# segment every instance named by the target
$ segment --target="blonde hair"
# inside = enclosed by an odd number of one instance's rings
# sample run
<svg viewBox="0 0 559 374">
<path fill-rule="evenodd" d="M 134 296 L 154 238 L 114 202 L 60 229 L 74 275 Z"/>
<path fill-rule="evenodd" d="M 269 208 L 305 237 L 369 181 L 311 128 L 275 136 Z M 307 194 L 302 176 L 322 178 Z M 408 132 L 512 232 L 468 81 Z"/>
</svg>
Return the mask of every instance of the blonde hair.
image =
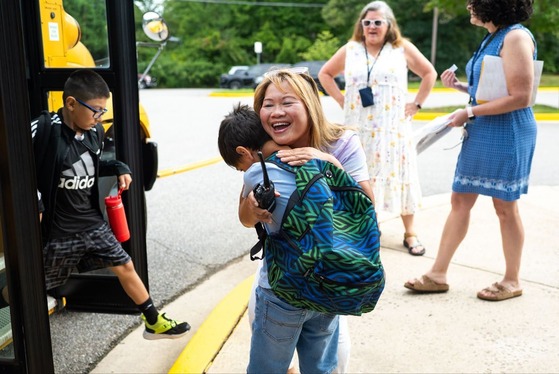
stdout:
<svg viewBox="0 0 559 374">
<path fill-rule="evenodd" d="M 393 11 L 387 3 L 383 1 L 373 1 L 366 5 L 362 10 L 354 25 L 354 29 L 351 41 L 361 42 L 364 41 L 364 34 L 361 22 L 369 11 L 377 11 L 381 12 L 388 23 L 388 30 L 384 41 L 390 43 L 395 47 L 401 46 L 403 42 L 403 38 L 395 17 Z"/>
<path fill-rule="evenodd" d="M 328 121 L 325 117 L 317 86 L 311 76 L 305 73 L 299 74 L 292 72 L 288 69 L 280 69 L 268 73 L 257 87 L 254 96 L 254 108 L 257 113 L 261 111 L 267 88 L 272 84 L 276 86 L 280 91 L 284 92 L 281 86 L 282 83 L 287 83 L 304 105 L 306 109 L 309 128 L 310 147 L 316 148 L 324 152 L 330 152 L 330 145 L 342 136 L 345 129 L 343 125 L 333 123 Z"/>
</svg>

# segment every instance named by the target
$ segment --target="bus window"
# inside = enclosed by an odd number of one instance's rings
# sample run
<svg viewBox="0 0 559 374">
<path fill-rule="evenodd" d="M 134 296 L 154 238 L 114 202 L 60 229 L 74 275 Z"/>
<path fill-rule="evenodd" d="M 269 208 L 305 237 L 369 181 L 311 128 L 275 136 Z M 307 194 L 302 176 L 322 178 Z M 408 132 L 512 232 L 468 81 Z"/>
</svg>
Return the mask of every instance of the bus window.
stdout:
<svg viewBox="0 0 559 374">
<path fill-rule="evenodd" d="M 115 68 L 115 63 L 111 64 L 109 54 L 108 17 L 106 0 L 37 0 L 40 5 L 41 31 L 43 47 L 43 67 L 48 68 L 91 68 L 111 70 Z M 142 143 L 142 153 L 144 165 L 144 173 L 143 184 L 146 191 L 151 189 L 157 177 L 157 152 L 156 143 L 151 140 L 151 132 L 149 120 L 144 109 L 140 105 L 140 136 Z M 169 31 L 166 24 L 160 16 L 153 12 L 148 12 L 144 17 L 144 30 L 151 39 L 157 41 L 158 51 L 139 81 L 143 81 L 148 70 L 164 47 L 169 35 Z M 108 111 L 103 117 L 103 124 L 106 132 L 105 137 L 105 155 L 114 158 L 115 151 L 114 122 L 112 99 L 107 102 Z M 62 105 L 62 92 L 50 91 L 48 95 L 48 111 L 57 111 Z M 107 186 L 108 190 L 102 193 L 112 190 L 112 181 L 111 186 Z"/>
<path fill-rule="evenodd" d="M 107 29 L 107 17 L 105 0 L 80 1 L 72 0 L 38 0 L 40 5 L 44 63 L 45 68 L 62 68 L 91 67 L 106 68 L 110 66 Z"/>
</svg>

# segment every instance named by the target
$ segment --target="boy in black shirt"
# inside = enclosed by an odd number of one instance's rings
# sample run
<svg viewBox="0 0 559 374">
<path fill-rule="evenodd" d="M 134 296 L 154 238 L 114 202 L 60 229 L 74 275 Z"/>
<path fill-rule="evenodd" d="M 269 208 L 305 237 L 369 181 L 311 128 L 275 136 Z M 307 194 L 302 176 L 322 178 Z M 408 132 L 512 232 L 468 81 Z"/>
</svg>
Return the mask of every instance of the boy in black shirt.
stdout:
<svg viewBox="0 0 559 374">
<path fill-rule="evenodd" d="M 100 123 L 110 94 L 109 88 L 101 76 L 91 70 L 78 70 L 71 75 L 65 83 L 63 96 L 64 106 L 55 113 L 44 112 L 31 123 L 38 186 L 43 206 L 41 225 L 44 245 L 43 253 L 47 291 L 64 284 L 75 267 L 81 272 L 108 267 L 116 274 L 124 290 L 139 308 L 145 323 L 144 339 L 177 338 L 184 335 L 190 328 L 189 323 L 172 320 L 157 311 L 145 286 L 135 271 L 131 258 L 124 250 L 103 218 L 99 203 L 98 176 L 118 176 L 119 187 L 126 190 L 132 181 L 130 169 L 122 162 L 115 160 L 100 160 L 104 131 Z"/>
</svg>

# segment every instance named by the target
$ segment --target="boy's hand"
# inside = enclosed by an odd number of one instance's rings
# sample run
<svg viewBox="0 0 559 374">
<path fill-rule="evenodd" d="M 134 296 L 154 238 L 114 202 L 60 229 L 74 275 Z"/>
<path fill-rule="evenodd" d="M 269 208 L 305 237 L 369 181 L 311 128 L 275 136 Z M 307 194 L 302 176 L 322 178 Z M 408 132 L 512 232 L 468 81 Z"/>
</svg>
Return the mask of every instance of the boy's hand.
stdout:
<svg viewBox="0 0 559 374">
<path fill-rule="evenodd" d="M 130 174 L 121 174 L 123 175 L 119 175 L 118 178 L 119 189 L 128 190 L 131 183 L 132 183 L 132 179 Z"/>
<path fill-rule="evenodd" d="M 267 223 L 272 223 L 272 213 L 265 209 L 260 208 L 258 203 L 254 196 L 254 195 L 253 191 L 247 196 L 248 204 L 250 207 L 249 211 L 250 211 L 253 216 L 260 222 Z"/>
<path fill-rule="evenodd" d="M 259 207 L 257 202 L 252 191 L 251 191 L 246 198 L 240 197 L 239 208 L 239 218 L 242 224 L 246 227 L 252 227 L 258 222 L 268 223 L 272 223 L 272 214 L 268 211 Z"/>
</svg>

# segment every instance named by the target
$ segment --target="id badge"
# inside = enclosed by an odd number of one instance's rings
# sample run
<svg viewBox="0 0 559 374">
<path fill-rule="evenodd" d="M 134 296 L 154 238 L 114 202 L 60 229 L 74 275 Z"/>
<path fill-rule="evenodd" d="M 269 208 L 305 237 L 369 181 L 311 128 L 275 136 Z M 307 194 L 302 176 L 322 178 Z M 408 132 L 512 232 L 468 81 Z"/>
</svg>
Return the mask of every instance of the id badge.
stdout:
<svg viewBox="0 0 559 374">
<path fill-rule="evenodd" d="M 362 106 L 364 107 L 368 107 L 374 105 L 374 98 L 371 87 L 367 87 L 360 89 L 359 92 L 361 98 Z"/>
</svg>

